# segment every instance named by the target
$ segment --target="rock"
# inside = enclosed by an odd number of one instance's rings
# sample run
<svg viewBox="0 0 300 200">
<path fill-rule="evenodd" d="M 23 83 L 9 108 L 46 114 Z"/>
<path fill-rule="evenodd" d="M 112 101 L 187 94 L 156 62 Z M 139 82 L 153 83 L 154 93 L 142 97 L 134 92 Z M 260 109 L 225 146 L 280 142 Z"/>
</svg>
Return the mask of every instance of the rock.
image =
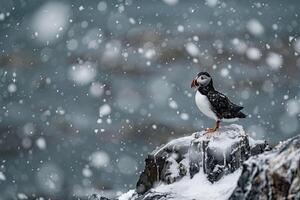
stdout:
<svg viewBox="0 0 300 200">
<path fill-rule="evenodd" d="M 249 138 L 249 143 L 251 150 L 250 149 L 251 156 L 257 155 L 263 153 L 263 152 L 271 150 L 271 149 L 265 140 L 254 140 L 251 138 Z"/>
<path fill-rule="evenodd" d="M 136 185 L 136 189 L 128 192 L 119 197 L 120 200 L 156 200 L 181 199 L 192 200 L 199 199 L 203 200 L 208 199 L 228 199 L 232 193 L 237 187 L 237 182 L 241 173 L 241 167 L 246 160 L 250 157 L 261 153 L 270 148 L 265 141 L 258 141 L 253 139 L 247 135 L 241 126 L 233 124 L 234 125 L 224 126 L 214 133 L 208 134 L 204 131 L 195 133 L 189 136 L 173 140 L 150 153 L 145 160 L 145 167 Z"/>
<path fill-rule="evenodd" d="M 188 169 L 188 163 L 186 159 L 187 155 L 186 155 L 189 149 L 191 142 L 193 139 L 192 135 L 187 137 L 185 137 L 173 140 L 167 144 L 157 149 L 150 154 L 148 156 L 145 161 L 145 169 L 141 174 L 136 186 L 137 193 L 142 194 L 152 188 L 157 182 L 161 181 L 167 183 L 172 183 L 180 178 L 186 174 Z"/>
<path fill-rule="evenodd" d="M 233 172 L 239 168 L 245 160 L 249 158 L 252 154 L 257 154 L 264 151 L 268 147 L 265 141 L 256 141 L 245 134 L 245 133 L 242 127 L 238 125 L 232 125 L 223 127 L 213 134 L 208 134 L 204 131 L 195 133 L 190 136 L 177 139 L 174 140 L 152 152 L 145 160 L 146 165 L 137 183 L 136 190 L 137 194 L 143 194 L 147 192 L 157 184 L 160 183 L 170 184 L 175 182 L 187 175 L 191 178 L 201 170 L 202 170 L 210 182 L 214 182 L 220 180 L 223 176 Z"/>
<path fill-rule="evenodd" d="M 273 150 L 251 158 L 244 163 L 241 176 L 239 178 L 237 187 L 234 191 L 230 198 L 231 200 L 250 199 L 264 200 L 265 199 L 300 199 L 300 137 L 299 135 L 276 146 Z"/>
<path fill-rule="evenodd" d="M 190 165 L 190 174 L 192 178 L 202 168 L 207 177 L 210 182 L 214 182 L 220 179 L 226 174 L 231 173 L 238 169 L 246 159 L 248 159 L 251 154 L 251 149 L 249 143 L 249 137 L 245 133 L 241 126 L 236 125 L 232 125 L 227 127 L 224 127 L 215 133 L 207 136 L 202 133 L 196 135 L 197 139 L 192 141 L 190 154 L 196 154 L 189 157 Z"/>
</svg>

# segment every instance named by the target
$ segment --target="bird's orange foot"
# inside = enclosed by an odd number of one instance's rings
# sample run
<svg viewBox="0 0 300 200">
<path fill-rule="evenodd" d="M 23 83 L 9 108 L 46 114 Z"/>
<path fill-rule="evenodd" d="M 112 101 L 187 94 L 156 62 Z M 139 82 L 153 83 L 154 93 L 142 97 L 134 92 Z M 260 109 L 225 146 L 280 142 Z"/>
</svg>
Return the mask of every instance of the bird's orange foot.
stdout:
<svg viewBox="0 0 300 200">
<path fill-rule="evenodd" d="M 206 128 L 206 132 L 208 133 L 212 133 L 216 131 L 216 128 Z"/>
</svg>

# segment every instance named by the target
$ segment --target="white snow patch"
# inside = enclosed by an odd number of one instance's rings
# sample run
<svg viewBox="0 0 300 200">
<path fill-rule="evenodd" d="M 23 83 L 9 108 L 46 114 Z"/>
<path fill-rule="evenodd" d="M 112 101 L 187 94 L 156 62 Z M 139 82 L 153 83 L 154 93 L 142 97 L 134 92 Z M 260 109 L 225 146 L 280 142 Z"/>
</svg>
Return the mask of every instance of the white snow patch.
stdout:
<svg viewBox="0 0 300 200">
<path fill-rule="evenodd" d="M 196 200 L 225 200 L 229 198 L 237 184 L 237 181 L 241 173 L 240 169 L 233 173 L 225 176 L 219 181 L 212 184 L 207 179 L 206 175 L 202 172 L 197 173 L 191 180 L 188 176 L 183 177 L 180 181 L 168 185 L 162 184 L 152 190 L 156 192 L 160 193 L 170 193 L 174 196 L 173 200 L 180 200 L 184 199 L 189 200 L 193 199 Z"/>
<path fill-rule="evenodd" d="M 135 192 L 135 190 L 129 190 L 128 192 L 124 193 L 120 196 L 119 195 L 118 200 L 130 200 L 133 195 Z"/>
</svg>

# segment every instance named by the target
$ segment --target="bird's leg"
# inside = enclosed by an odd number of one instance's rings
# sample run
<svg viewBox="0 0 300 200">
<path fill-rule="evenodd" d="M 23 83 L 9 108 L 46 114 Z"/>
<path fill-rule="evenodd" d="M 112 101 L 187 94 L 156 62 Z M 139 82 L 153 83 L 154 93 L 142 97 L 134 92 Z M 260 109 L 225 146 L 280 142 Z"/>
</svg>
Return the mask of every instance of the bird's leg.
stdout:
<svg viewBox="0 0 300 200">
<path fill-rule="evenodd" d="M 207 133 L 211 133 L 214 132 L 219 129 L 220 121 L 218 121 L 220 120 L 216 121 L 215 126 L 212 128 L 208 128 L 206 129 Z"/>
</svg>

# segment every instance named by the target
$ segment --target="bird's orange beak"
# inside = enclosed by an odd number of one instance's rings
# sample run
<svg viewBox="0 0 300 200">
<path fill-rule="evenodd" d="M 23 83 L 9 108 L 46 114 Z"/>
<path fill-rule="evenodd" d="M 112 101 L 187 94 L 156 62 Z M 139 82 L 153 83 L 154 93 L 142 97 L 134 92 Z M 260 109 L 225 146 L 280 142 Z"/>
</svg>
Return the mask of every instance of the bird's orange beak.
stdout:
<svg viewBox="0 0 300 200">
<path fill-rule="evenodd" d="M 199 86 L 199 85 L 195 79 L 193 79 L 191 84 L 191 88 L 193 88 Z"/>
</svg>

